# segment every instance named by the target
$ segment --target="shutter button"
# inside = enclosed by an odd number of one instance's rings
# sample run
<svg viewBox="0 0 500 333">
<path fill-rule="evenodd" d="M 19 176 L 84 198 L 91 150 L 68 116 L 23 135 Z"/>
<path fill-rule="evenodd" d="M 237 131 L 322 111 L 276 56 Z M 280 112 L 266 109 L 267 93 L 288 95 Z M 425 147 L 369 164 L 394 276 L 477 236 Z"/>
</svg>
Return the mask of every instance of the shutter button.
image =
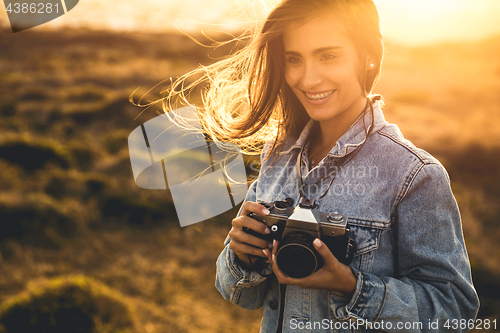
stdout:
<svg viewBox="0 0 500 333">
<path fill-rule="evenodd" d="M 270 306 L 272 310 L 276 310 L 278 306 L 277 307 L 277 302 L 275 300 L 271 300 L 270 302 Z"/>
<path fill-rule="evenodd" d="M 342 223 L 343 219 L 343 217 L 339 212 L 335 211 L 336 212 L 330 213 L 327 216 L 328 221 L 334 223 Z"/>
</svg>

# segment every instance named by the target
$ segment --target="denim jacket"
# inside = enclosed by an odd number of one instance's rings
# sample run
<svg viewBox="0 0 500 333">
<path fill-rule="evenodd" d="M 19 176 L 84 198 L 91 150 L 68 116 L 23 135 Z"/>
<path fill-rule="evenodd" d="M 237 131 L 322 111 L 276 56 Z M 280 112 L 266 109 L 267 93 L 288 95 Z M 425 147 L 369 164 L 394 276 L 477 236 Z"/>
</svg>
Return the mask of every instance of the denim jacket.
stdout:
<svg viewBox="0 0 500 333">
<path fill-rule="evenodd" d="M 333 291 L 301 288 L 294 285 L 287 285 L 283 305 L 281 301 L 279 283 L 274 275 L 266 278 L 253 271 L 242 269 L 229 245 L 229 236 L 225 241 L 225 247 L 217 261 L 216 286 L 224 298 L 246 309 L 257 309 L 264 306 L 261 332 L 276 333 L 280 308 L 284 306 L 282 332 L 367 332 L 376 331 L 399 332 L 459 332 L 468 330 L 458 323 L 475 318 L 479 303 L 471 278 L 470 266 L 464 242 L 459 210 L 451 189 L 448 174 L 439 161 L 404 138 L 398 127 L 385 121 L 379 102 L 374 102 L 374 124 L 370 111 L 361 116 L 337 142 L 326 157 L 310 171 L 307 165 L 308 136 L 313 125 L 312 120 L 306 125 L 297 141 L 287 142 L 279 153 L 265 160 L 270 148 L 267 144 L 261 155 L 262 163 L 258 179 L 250 186 L 245 201 L 268 202 L 292 198 L 297 206 L 300 197 L 295 166 L 300 150 L 304 145 L 302 170 L 303 184 L 320 181 L 318 185 L 305 185 L 309 199 L 316 199 L 322 212 L 337 211 L 348 217 L 350 236 L 358 244 L 350 268 L 358 280 L 353 296 Z M 332 184 L 325 171 L 335 168 L 335 162 L 347 154 L 351 154 L 365 142 L 350 161 L 338 170 Z M 368 126 L 374 126 L 370 136 L 366 137 Z M 265 271 L 272 271 L 268 263 Z M 318 200 L 326 190 L 326 196 Z"/>
</svg>

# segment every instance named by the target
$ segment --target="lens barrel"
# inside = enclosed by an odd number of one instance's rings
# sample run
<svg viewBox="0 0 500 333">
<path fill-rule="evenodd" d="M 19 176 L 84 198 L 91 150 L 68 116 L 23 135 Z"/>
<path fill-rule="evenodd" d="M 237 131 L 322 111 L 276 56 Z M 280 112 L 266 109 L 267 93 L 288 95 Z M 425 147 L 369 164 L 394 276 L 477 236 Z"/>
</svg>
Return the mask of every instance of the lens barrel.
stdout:
<svg viewBox="0 0 500 333">
<path fill-rule="evenodd" d="M 323 266 L 323 261 L 321 257 L 314 248 L 312 244 L 313 237 L 303 232 L 296 232 L 286 235 L 280 242 L 280 246 L 277 252 L 277 264 L 281 271 L 288 276 L 294 278 L 303 278 L 308 276 L 313 273 L 318 269 Z"/>
</svg>

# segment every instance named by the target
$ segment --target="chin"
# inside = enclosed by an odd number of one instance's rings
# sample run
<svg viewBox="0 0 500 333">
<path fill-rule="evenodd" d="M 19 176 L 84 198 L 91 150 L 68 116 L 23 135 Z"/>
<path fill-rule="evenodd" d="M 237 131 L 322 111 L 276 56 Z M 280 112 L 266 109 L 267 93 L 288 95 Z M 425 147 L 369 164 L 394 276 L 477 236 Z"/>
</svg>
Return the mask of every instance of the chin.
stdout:
<svg viewBox="0 0 500 333">
<path fill-rule="evenodd" d="M 327 120 L 334 118 L 339 114 L 337 113 L 332 113 L 332 110 L 317 109 L 315 110 L 307 110 L 306 108 L 306 112 L 309 116 L 312 119 L 319 122 Z"/>
</svg>

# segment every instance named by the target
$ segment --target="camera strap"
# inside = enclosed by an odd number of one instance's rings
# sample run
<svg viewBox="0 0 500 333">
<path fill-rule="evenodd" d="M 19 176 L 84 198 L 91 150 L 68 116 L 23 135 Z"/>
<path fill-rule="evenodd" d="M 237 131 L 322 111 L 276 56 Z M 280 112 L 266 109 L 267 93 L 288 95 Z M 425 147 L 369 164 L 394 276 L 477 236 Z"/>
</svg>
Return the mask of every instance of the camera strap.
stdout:
<svg viewBox="0 0 500 333">
<path fill-rule="evenodd" d="M 338 166 L 331 176 L 330 182 L 325 192 L 317 199 L 322 199 L 328 192 L 336 176 L 338 170 L 341 168 L 354 158 L 364 145 L 374 126 L 374 112 L 372 102 L 370 99 L 367 99 L 367 106 L 370 105 L 370 108 L 366 107 L 364 111 L 361 113 L 360 117 L 363 117 L 363 122 L 366 110 L 370 109 L 372 114 L 372 123 L 369 130 L 367 132 L 365 126 L 365 139 L 353 152 L 342 157 L 338 162 Z M 301 198 L 307 199 L 303 187 L 304 186 L 301 174 L 302 158 L 303 153 L 305 145 L 306 144 L 302 145 L 298 157 L 297 155 L 296 170 L 299 191 Z M 327 173 L 326 175 L 314 183 L 310 184 L 317 184 L 325 179 L 327 179 L 330 175 Z M 374 96 L 374 100 L 379 100 L 380 96 Z"/>
<path fill-rule="evenodd" d="M 321 199 L 327 194 L 329 189 L 333 183 L 337 173 L 337 171 L 350 161 L 359 151 L 364 144 L 363 141 L 362 145 L 358 146 L 354 152 L 350 154 L 345 156 L 340 160 L 339 167 L 330 175 L 331 179 L 327 188 L 323 194 L 318 198 Z M 304 186 L 300 170 L 302 165 L 302 157 L 304 146 L 302 146 L 298 156 L 296 166 L 296 170 L 298 185 L 299 190 L 301 199 L 303 198 L 307 199 L 303 187 Z M 327 180 L 328 175 L 315 182 L 310 184 L 317 184 L 326 178 Z M 350 158 L 346 160 L 349 155 Z"/>
<path fill-rule="evenodd" d="M 297 158 L 296 168 L 298 185 L 301 198 L 300 201 L 299 206 L 314 206 L 314 200 L 308 200 L 303 190 L 303 185 L 301 173 L 300 169 L 302 164 L 302 157 L 304 146 L 302 146 L 299 154 Z M 252 269 L 257 272 L 261 276 L 266 278 L 274 274 L 273 273 L 265 274 L 262 267 L 265 266 L 266 260 L 261 257 L 257 257 L 255 265 L 251 258 L 255 256 L 253 256 L 248 254 L 248 259 L 250 263 Z M 322 199 L 326 194 L 331 186 L 336 175 L 336 171 L 349 162 L 354 157 L 364 144 L 359 145 L 354 152 L 350 154 L 343 157 L 340 162 L 341 162 L 339 167 L 332 176 L 332 178 L 326 190 L 318 199 Z M 321 231 L 321 225 L 320 221 L 317 221 L 316 228 L 317 234 L 317 238 L 321 239 L 322 232 Z M 353 251 L 350 251 L 352 257 Z M 351 157 L 347 160 L 346 157 Z M 351 242 L 349 246 L 352 247 Z M 323 177 L 320 181 L 324 179 Z"/>
<path fill-rule="evenodd" d="M 318 199 L 322 199 L 328 192 L 334 180 L 338 170 L 354 158 L 359 151 L 364 145 L 374 126 L 374 112 L 372 99 L 367 99 L 367 107 L 369 104 L 372 115 L 372 123 L 368 131 L 365 127 L 365 139 L 362 144 L 357 147 L 353 152 L 341 158 L 339 162 L 339 166 L 332 175 L 330 182 L 326 190 Z M 311 202 L 307 198 L 303 189 L 303 182 L 301 174 L 302 156 L 305 144 L 301 147 L 298 157 L 297 155 L 296 170 L 299 192 L 301 197 L 300 202 L 304 201 Z M 261 257 L 257 257 L 257 260 L 255 264 L 252 260 L 253 255 L 247 255 L 252 269 L 262 276 L 266 278 L 274 274 L 273 273 L 265 274 L 262 267 L 266 265 L 266 260 Z M 348 265 L 352 261 L 354 250 L 356 246 L 356 242 L 350 240 L 348 244 L 350 250 L 349 252 Z M 321 239 L 321 224 L 318 220 L 317 227 L 318 238 Z M 364 115 L 368 109 L 368 107 L 361 113 L 360 117 L 363 117 L 364 122 Z M 373 100 L 380 100 L 382 96 L 376 95 Z M 327 175 L 316 182 L 315 184 L 325 179 L 329 179 Z"/>
</svg>

